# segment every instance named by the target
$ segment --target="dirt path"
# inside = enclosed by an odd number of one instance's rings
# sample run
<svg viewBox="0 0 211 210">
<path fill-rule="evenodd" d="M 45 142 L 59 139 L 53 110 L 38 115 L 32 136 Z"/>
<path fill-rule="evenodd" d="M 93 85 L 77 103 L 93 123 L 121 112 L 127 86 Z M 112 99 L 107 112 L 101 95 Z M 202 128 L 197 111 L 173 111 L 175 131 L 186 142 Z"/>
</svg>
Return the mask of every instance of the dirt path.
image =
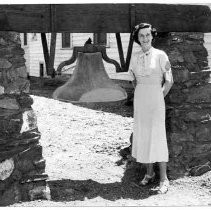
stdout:
<svg viewBox="0 0 211 210">
<path fill-rule="evenodd" d="M 132 114 L 131 107 L 122 106 L 104 107 L 93 107 L 91 109 L 62 102 L 47 98 L 32 95 L 34 101 L 33 108 L 36 113 L 38 120 L 38 127 L 42 135 L 40 142 L 43 147 L 43 155 L 46 160 L 46 172 L 49 176 L 48 182 L 51 192 L 51 201 L 40 200 L 15 204 L 11 206 L 112 206 L 206 206 L 211 205 L 211 171 L 199 177 L 187 177 L 171 181 L 170 189 L 166 195 L 159 195 L 153 194 L 150 188 L 155 186 L 138 188 L 132 185 L 130 181 L 137 181 L 139 178 L 138 174 L 140 168 L 134 168 L 126 171 L 126 164 L 118 165 L 115 163 L 120 159 L 119 150 L 129 145 L 129 138 L 132 131 Z"/>
</svg>

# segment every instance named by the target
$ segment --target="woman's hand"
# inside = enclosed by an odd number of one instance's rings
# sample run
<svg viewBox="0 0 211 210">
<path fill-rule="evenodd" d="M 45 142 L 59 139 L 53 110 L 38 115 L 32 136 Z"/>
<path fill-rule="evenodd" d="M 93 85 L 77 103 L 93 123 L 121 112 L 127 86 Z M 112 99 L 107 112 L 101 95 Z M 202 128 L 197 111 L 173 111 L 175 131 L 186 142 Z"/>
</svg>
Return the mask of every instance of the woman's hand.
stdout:
<svg viewBox="0 0 211 210">
<path fill-rule="evenodd" d="M 170 68 L 169 70 L 164 73 L 164 76 L 165 82 L 162 88 L 164 96 L 165 97 L 167 95 L 171 88 L 173 84 L 174 83 L 172 73 Z"/>
</svg>

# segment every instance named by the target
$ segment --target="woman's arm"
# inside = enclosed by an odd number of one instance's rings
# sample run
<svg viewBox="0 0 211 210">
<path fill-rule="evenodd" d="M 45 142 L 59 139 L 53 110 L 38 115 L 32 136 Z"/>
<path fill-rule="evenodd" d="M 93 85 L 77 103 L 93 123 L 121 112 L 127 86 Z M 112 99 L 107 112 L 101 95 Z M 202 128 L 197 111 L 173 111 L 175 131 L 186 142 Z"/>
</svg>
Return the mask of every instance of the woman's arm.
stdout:
<svg viewBox="0 0 211 210">
<path fill-rule="evenodd" d="M 162 88 L 163 90 L 164 97 L 167 95 L 171 88 L 173 84 L 174 83 L 172 74 L 171 67 L 169 62 L 167 62 L 165 67 L 166 71 L 163 73 L 165 81 L 165 83 L 164 83 Z"/>
<path fill-rule="evenodd" d="M 164 97 L 167 95 L 171 88 L 173 84 L 173 80 L 171 81 L 165 81 L 165 82 L 162 88 L 163 90 Z"/>
</svg>

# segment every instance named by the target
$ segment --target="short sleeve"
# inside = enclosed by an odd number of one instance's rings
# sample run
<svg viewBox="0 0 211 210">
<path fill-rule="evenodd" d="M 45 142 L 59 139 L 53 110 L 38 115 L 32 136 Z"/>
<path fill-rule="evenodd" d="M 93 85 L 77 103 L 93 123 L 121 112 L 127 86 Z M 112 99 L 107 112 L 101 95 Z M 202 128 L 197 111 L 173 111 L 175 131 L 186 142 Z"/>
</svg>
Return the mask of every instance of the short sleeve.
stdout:
<svg viewBox="0 0 211 210">
<path fill-rule="evenodd" d="M 168 58 L 167 54 L 164 52 L 161 54 L 160 55 L 160 61 L 161 69 L 163 73 L 170 71 L 171 71 L 171 65 Z"/>
<path fill-rule="evenodd" d="M 165 80 L 169 81 L 170 82 L 174 81 L 173 80 L 173 77 L 171 67 L 171 65 L 167 55 L 165 52 L 163 52 L 160 57 L 160 61 L 161 69 L 164 74 Z"/>
</svg>

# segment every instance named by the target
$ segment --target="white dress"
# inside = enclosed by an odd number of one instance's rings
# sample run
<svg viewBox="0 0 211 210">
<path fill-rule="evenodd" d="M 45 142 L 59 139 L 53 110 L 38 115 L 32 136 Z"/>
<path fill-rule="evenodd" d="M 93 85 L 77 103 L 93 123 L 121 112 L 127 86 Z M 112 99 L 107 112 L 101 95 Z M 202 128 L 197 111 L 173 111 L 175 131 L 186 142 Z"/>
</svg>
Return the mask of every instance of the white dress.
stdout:
<svg viewBox="0 0 211 210">
<path fill-rule="evenodd" d="M 140 51 L 132 55 L 129 73 L 135 78 L 137 83 L 134 94 L 134 119 L 133 136 L 132 153 L 132 157 L 136 158 L 136 161 L 142 163 L 167 162 L 169 158 L 168 151 L 167 141 L 166 137 L 165 116 L 165 103 L 161 84 L 163 79 L 163 73 L 166 72 L 168 77 L 172 77 L 171 68 L 167 67 L 170 65 L 168 57 L 164 51 L 156 49 L 151 47 L 147 54 L 143 53 L 143 51 Z"/>
</svg>

